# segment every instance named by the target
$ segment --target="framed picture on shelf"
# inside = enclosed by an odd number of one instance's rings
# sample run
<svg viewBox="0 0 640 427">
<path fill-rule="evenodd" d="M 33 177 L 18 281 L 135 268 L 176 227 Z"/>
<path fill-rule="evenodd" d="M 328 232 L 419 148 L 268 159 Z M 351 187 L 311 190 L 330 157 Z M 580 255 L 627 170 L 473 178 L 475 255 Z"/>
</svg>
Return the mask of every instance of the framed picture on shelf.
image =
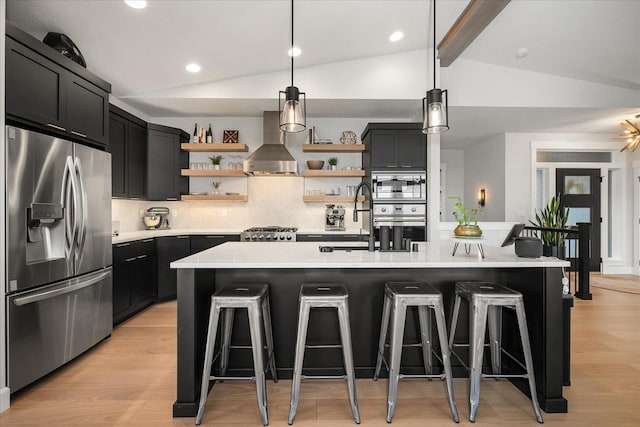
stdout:
<svg viewBox="0 0 640 427">
<path fill-rule="evenodd" d="M 237 130 L 224 130 L 223 133 L 223 143 L 238 143 L 239 141 L 239 131 Z"/>
</svg>

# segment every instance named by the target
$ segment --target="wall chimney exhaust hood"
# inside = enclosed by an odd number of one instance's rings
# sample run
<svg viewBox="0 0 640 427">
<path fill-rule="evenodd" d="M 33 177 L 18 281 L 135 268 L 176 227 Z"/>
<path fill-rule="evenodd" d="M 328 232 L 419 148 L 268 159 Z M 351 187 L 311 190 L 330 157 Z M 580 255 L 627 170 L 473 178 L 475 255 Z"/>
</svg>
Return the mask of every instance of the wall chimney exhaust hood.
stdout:
<svg viewBox="0 0 640 427">
<path fill-rule="evenodd" d="M 297 162 L 285 147 L 286 134 L 280 130 L 278 111 L 265 111 L 263 115 L 263 145 L 245 159 L 243 168 L 245 173 L 252 175 L 298 175 Z"/>
</svg>

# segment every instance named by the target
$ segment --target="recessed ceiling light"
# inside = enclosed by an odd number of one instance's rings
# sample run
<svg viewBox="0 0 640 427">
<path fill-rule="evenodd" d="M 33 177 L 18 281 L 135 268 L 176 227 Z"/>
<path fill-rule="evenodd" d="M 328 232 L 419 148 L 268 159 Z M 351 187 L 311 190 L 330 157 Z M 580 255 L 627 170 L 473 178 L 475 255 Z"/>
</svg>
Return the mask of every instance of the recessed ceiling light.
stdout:
<svg viewBox="0 0 640 427">
<path fill-rule="evenodd" d="M 522 47 L 524 48 L 518 48 L 515 53 L 516 58 L 523 58 L 527 56 L 528 54 L 528 48 Z"/>
<path fill-rule="evenodd" d="M 201 69 L 201 68 L 198 64 L 194 63 L 190 63 L 185 67 L 187 71 L 191 72 L 192 73 L 196 73 L 200 71 Z"/>
<path fill-rule="evenodd" d="M 147 5 L 147 1 L 145 0 L 124 0 L 127 5 L 133 8 L 138 9 L 142 9 L 146 7 Z"/>
<path fill-rule="evenodd" d="M 400 31 L 396 31 L 390 35 L 389 40 L 393 42 L 395 42 L 401 40 L 404 36 L 404 34 Z"/>
<path fill-rule="evenodd" d="M 289 49 L 288 54 L 290 56 L 296 57 L 300 55 L 301 53 L 301 49 L 297 47 L 294 46 L 292 49 Z"/>
</svg>

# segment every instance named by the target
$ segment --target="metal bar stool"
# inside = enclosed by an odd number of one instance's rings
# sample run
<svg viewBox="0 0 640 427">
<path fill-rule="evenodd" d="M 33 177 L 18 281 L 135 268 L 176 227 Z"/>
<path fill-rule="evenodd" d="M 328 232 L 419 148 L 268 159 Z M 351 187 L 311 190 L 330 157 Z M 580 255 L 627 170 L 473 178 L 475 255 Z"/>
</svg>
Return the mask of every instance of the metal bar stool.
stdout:
<svg viewBox="0 0 640 427">
<path fill-rule="evenodd" d="M 388 406 L 386 421 L 390 424 L 395 413 L 398 389 L 398 381 L 402 378 L 436 378 L 445 379 L 446 383 L 450 407 L 453 419 L 457 423 L 459 419 L 453 391 L 452 375 L 449 350 L 447 342 L 446 326 L 442 294 L 428 283 L 418 282 L 387 282 L 385 286 L 385 293 L 376 367 L 374 377 L 374 381 L 378 379 L 383 360 L 389 371 Z M 422 347 L 423 360 L 425 371 L 425 375 L 405 375 L 400 373 L 400 367 L 402 347 Z M 407 307 L 416 306 L 418 310 L 421 340 L 418 344 L 403 344 L 403 340 Z M 444 375 L 432 375 L 432 354 L 436 354 L 432 348 L 431 331 L 431 319 L 428 308 L 433 309 L 441 348 L 441 359 L 444 369 Z M 384 359 L 384 353 L 387 331 L 391 319 L 390 346 L 390 368 Z"/>
<path fill-rule="evenodd" d="M 469 420 L 474 423 L 478 409 L 481 378 L 528 378 L 532 403 L 536 418 L 539 423 L 543 422 L 537 396 L 530 344 L 522 294 L 516 291 L 501 285 L 489 282 L 457 282 L 455 286 L 455 300 L 449 339 L 449 348 L 451 352 L 465 367 L 470 373 L 470 411 Z M 502 324 L 501 311 L 502 306 L 514 309 L 516 313 L 525 361 L 525 365 L 502 348 L 501 343 Z M 454 339 L 461 301 L 462 297 L 469 302 L 469 344 L 455 344 Z M 502 352 L 521 367 L 526 370 L 526 374 L 501 374 L 501 356 Z M 489 331 L 492 374 L 482 374 L 483 355 L 485 343 L 485 333 L 487 321 L 489 325 Z M 470 369 L 455 352 L 453 347 L 468 346 L 470 354 Z"/>
<path fill-rule="evenodd" d="M 290 410 L 288 422 L 291 426 L 295 417 L 299 399 L 301 380 L 311 378 L 334 379 L 347 379 L 351 407 L 355 423 L 360 424 L 360 418 L 357 403 L 355 384 L 355 377 L 352 350 L 348 304 L 348 293 L 344 285 L 333 283 L 311 283 L 302 285 L 299 296 L 299 314 L 291 397 Z M 321 308 L 337 308 L 341 339 L 341 345 L 322 345 L 314 346 L 306 345 L 306 341 L 309 318 L 311 308 Z M 312 376 L 302 375 L 304 353 L 306 348 L 342 348 L 345 370 L 347 375 L 335 376 Z"/>
<path fill-rule="evenodd" d="M 274 356 L 268 285 L 263 283 L 244 283 L 240 284 L 231 284 L 216 292 L 211 298 L 211 305 L 206 346 L 199 406 L 195 424 L 199 426 L 203 419 L 210 381 L 225 380 L 249 379 L 255 380 L 258 406 L 263 424 L 268 425 L 266 385 L 265 380 L 263 330 L 265 337 L 268 356 L 267 360 L 274 382 L 277 382 L 277 377 Z M 228 364 L 229 350 L 233 348 L 251 348 L 253 353 L 254 371 L 254 377 L 225 377 Z M 247 308 L 251 340 L 251 346 L 234 346 L 230 345 L 234 311 L 239 308 Z M 220 376 L 211 375 L 211 369 L 214 362 L 214 349 L 221 310 L 223 312 L 221 345 L 222 349 L 215 357 L 221 356 L 220 365 Z"/>
</svg>

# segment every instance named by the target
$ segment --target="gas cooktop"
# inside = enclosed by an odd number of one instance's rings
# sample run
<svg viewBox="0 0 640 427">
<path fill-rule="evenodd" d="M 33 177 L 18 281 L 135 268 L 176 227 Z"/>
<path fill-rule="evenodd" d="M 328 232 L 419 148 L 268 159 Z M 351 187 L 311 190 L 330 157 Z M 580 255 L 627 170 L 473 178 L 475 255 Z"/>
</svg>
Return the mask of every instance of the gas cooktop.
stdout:
<svg viewBox="0 0 640 427">
<path fill-rule="evenodd" d="M 268 226 L 266 227 L 252 227 L 243 231 L 241 234 L 241 241 L 246 242 L 268 241 L 272 242 L 276 242 L 296 241 L 296 235 L 297 227 Z"/>
</svg>

